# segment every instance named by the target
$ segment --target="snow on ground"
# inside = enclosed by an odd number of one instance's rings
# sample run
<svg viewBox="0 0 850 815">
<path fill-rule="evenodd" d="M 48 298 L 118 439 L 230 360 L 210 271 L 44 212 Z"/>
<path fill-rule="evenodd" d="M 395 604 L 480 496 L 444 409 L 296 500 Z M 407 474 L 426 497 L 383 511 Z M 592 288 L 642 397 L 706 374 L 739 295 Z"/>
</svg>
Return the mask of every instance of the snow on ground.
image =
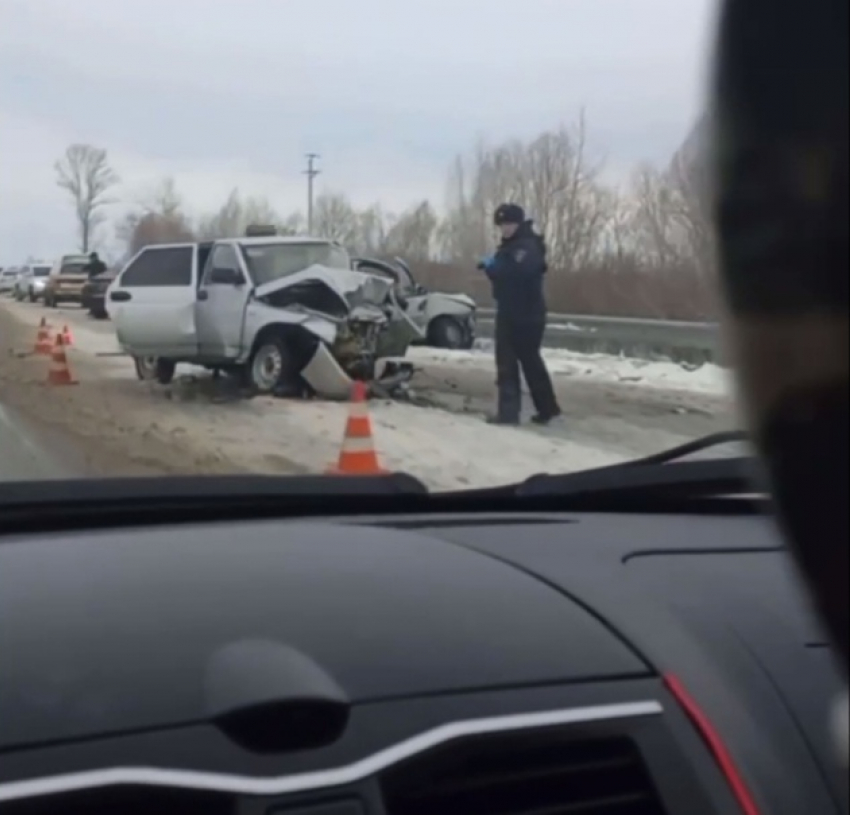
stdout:
<svg viewBox="0 0 850 815">
<path fill-rule="evenodd" d="M 74 340 L 68 358 L 81 385 L 69 399 L 89 416 L 105 423 L 118 416 L 123 423 L 131 422 L 142 432 L 153 432 L 185 443 L 218 461 L 232 462 L 235 467 L 263 473 L 293 471 L 323 472 L 336 462 L 347 416 L 348 405 L 315 400 L 305 402 L 261 398 L 217 404 L 209 400 L 210 376 L 178 381 L 171 389 L 138 381 L 129 358 L 117 356 L 117 340 L 99 324 L 88 324 L 78 310 L 47 312 L 42 308 L 0 301 L 0 308 L 33 329 L 46 313 L 54 328 L 62 329 L 67 319 Z M 490 427 L 477 417 L 377 400 L 370 405 L 376 445 L 383 467 L 413 474 L 434 490 L 486 486 L 516 481 L 540 472 L 561 472 L 607 465 L 625 458 L 591 445 L 562 438 L 549 437 L 518 428 Z M 91 390 L 90 403 L 83 405 L 87 387 Z M 109 383 L 109 390 L 95 387 L 104 381 Z M 68 423 L 75 421 L 69 410 Z M 186 366 L 186 373 L 197 373 Z"/>
<path fill-rule="evenodd" d="M 706 364 L 696 368 L 685 367 L 673 362 L 649 361 L 603 354 L 585 354 L 562 349 L 546 348 L 542 353 L 553 376 L 574 377 L 588 380 L 625 383 L 663 390 L 676 390 L 715 395 L 724 395 L 731 392 L 731 384 L 728 372 L 715 364 Z M 494 368 L 493 351 L 485 350 L 456 351 L 418 347 L 410 350 L 410 356 L 423 364 L 440 364 L 458 368 L 469 367 Z"/>
</svg>

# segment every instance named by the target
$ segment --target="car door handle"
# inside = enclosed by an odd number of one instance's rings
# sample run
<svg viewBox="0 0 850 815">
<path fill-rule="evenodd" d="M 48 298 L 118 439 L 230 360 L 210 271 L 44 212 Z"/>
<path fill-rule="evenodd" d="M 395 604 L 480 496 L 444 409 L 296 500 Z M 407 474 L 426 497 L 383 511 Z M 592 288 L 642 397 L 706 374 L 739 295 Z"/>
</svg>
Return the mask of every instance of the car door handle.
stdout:
<svg viewBox="0 0 850 815">
<path fill-rule="evenodd" d="M 197 294 L 197 301 L 207 301 L 209 298 L 209 294 L 207 290 L 199 290 Z"/>
<path fill-rule="evenodd" d="M 110 301 L 115 302 L 126 302 L 131 300 L 132 296 L 130 292 L 122 291 L 114 291 L 110 293 Z"/>
</svg>

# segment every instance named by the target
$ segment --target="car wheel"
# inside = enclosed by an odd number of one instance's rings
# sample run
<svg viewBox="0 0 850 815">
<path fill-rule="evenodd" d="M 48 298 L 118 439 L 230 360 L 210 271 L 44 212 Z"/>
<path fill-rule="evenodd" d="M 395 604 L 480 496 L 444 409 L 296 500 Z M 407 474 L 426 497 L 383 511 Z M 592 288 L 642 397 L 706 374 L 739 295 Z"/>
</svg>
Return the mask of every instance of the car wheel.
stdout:
<svg viewBox="0 0 850 815">
<path fill-rule="evenodd" d="M 133 357 L 138 379 L 145 381 L 156 381 L 163 385 L 169 385 L 173 380 L 176 369 L 176 363 L 171 360 L 150 356 L 144 357 Z"/>
<path fill-rule="evenodd" d="M 28 293 L 28 298 L 31 303 L 35 303 L 37 299 L 33 291 L 31 289 Z"/>
<path fill-rule="evenodd" d="M 279 334 L 270 334 L 259 339 L 246 367 L 246 384 L 259 394 L 269 394 L 275 392 L 290 379 L 294 373 L 293 359 L 284 337 Z"/>
<path fill-rule="evenodd" d="M 458 320 L 452 317 L 437 317 L 429 327 L 429 334 L 430 344 L 435 347 L 456 350 L 464 349 L 467 345 L 467 331 L 463 324 Z"/>
</svg>

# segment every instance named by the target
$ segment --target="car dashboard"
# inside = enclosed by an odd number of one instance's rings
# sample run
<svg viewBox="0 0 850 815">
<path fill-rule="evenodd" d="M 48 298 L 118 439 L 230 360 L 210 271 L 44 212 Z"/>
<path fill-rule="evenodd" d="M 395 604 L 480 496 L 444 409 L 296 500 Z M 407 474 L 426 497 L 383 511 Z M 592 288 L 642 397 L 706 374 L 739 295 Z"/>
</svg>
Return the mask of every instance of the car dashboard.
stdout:
<svg viewBox="0 0 850 815">
<path fill-rule="evenodd" d="M 489 513 L 266 520 L 14 535 L 0 543 L 0 639 L 0 814 L 5 815 L 135 815 L 769 815 L 832 814 L 846 807 L 846 791 L 827 744 L 829 711 L 842 683 L 771 524 L 766 518 L 562 513 Z"/>
</svg>

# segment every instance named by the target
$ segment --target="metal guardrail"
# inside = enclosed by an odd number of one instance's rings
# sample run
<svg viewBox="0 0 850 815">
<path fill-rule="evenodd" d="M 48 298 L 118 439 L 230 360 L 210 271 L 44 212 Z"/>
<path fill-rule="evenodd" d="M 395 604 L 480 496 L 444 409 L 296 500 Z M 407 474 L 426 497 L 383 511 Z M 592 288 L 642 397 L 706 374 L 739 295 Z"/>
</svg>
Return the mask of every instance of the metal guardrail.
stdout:
<svg viewBox="0 0 850 815">
<path fill-rule="evenodd" d="M 692 362 L 720 361 L 721 353 L 720 329 L 718 323 L 704 323 L 549 313 L 544 343 L 547 347 L 621 354 L 642 358 L 664 358 Z M 478 308 L 478 336 L 485 339 L 492 337 L 495 311 L 489 308 Z"/>
</svg>

